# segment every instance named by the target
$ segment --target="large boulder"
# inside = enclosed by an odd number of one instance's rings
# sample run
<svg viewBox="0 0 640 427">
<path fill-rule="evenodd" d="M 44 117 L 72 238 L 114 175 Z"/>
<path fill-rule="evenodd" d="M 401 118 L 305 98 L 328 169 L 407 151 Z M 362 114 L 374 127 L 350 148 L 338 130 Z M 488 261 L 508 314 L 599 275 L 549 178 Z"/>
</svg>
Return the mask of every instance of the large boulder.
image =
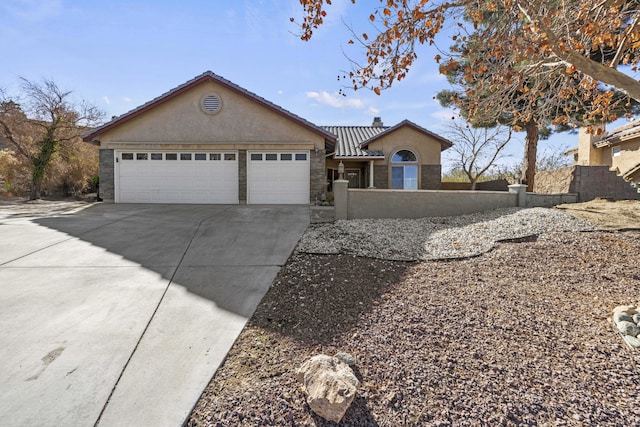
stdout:
<svg viewBox="0 0 640 427">
<path fill-rule="evenodd" d="M 298 378 L 302 383 L 303 390 L 307 396 L 307 402 L 314 413 L 329 421 L 340 422 L 353 401 L 359 382 L 352 369 L 344 362 L 338 358 L 326 355 L 316 355 L 304 363 L 297 371 Z"/>
</svg>

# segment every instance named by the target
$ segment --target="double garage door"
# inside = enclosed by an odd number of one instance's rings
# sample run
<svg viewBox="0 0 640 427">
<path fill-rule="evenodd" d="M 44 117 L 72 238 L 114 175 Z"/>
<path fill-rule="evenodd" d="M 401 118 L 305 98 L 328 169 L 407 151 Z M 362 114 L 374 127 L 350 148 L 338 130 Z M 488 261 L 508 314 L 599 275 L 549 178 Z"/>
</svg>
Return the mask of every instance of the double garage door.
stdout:
<svg viewBox="0 0 640 427">
<path fill-rule="evenodd" d="M 234 151 L 182 151 L 178 152 L 144 151 L 116 151 L 116 203 L 181 203 L 204 204 L 239 204 L 239 169 L 246 167 L 247 183 L 247 203 L 256 204 L 309 204 L 309 181 L 310 173 L 309 152 L 247 152 L 247 164 L 239 166 L 238 153 Z"/>
</svg>

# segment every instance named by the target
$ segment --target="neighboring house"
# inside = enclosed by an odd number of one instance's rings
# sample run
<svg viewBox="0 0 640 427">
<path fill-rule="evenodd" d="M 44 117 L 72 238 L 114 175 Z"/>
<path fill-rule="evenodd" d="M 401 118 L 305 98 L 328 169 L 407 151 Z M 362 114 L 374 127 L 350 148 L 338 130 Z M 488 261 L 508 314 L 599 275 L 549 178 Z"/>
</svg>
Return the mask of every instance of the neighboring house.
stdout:
<svg viewBox="0 0 640 427">
<path fill-rule="evenodd" d="M 575 165 L 588 166 L 607 166 L 628 181 L 640 183 L 640 119 L 628 124 L 597 136 L 587 133 L 584 129 L 580 129 L 578 147 L 567 152 L 566 155 L 573 155 Z"/>
<path fill-rule="evenodd" d="M 308 204 L 324 199 L 337 175 L 340 161 L 344 166 L 351 187 L 401 188 L 406 189 L 436 189 L 440 187 L 440 152 L 451 146 L 450 142 L 408 121 L 392 127 L 384 127 L 378 118 L 371 127 L 319 127 L 211 72 L 206 72 L 149 102 L 85 134 L 82 139 L 100 146 L 100 195 L 104 200 L 119 203 L 288 204 Z"/>
</svg>

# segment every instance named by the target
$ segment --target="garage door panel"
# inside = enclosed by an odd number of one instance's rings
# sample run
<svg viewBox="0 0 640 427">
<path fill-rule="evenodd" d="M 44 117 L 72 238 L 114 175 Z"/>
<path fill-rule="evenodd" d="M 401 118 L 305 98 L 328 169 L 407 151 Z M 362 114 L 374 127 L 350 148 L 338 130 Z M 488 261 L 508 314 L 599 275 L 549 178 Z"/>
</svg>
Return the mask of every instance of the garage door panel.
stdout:
<svg viewBox="0 0 640 427">
<path fill-rule="evenodd" d="M 267 152 L 248 152 L 248 203 L 255 204 L 309 204 L 309 185 L 310 173 L 309 152 L 276 152 L 271 151 Z"/>
<path fill-rule="evenodd" d="M 124 157 L 134 158 L 130 160 L 123 159 L 120 152 L 115 154 L 119 156 L 118 169 L 118 186 L 117 201 L 123 203 L 171 203 L 238 204 L 238 165 L 236 160 L 209 160 L 215 158 L 224 158 L 224 153 L 215 156 L 211 153 L 201 153 L 197 156 L 193 153 L 162 153 L 154 152 L 153 157 L 149 152 L 146 156 L 135 153 Z M 205 154 L 205 160 L 194 160 L 204 158 L 201 154 Z M 236 158 L 235 154 L 227 157 Z"/>
</svg>

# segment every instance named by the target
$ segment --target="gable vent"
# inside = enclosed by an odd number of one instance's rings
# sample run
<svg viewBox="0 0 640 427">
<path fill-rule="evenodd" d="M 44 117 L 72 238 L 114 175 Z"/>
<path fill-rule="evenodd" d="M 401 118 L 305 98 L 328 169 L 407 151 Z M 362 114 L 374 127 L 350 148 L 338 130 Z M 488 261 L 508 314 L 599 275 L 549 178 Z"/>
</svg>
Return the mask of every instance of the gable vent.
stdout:
<svg viewBox="0 0 640 427">
<path fill-rule="evenodd" d="M 202 99 L 202 108 L 204 112 L 211 114 L 217 113 L 221 109 L 222 103 L 220 98 L 216 95 L 211 94 L 206 96 Z"/>
</svg>

